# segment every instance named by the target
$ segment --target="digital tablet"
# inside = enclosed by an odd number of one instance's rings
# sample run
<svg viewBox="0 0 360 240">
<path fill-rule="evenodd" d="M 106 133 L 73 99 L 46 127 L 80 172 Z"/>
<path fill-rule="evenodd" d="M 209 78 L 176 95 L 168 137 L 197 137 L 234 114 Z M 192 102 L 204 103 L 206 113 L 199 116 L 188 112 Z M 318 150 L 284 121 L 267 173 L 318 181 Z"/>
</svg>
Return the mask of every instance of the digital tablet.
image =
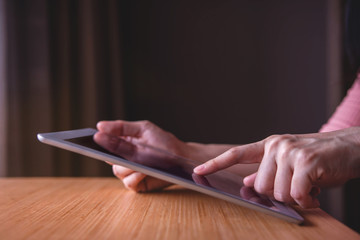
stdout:
<svg viewBox="0 0 360 240">
<path fill-rule="evenodd" d="M 76 130 L 38 134 L 38 139 L 42 142 L 57 147 L 81 154 L 92 158 L 123 166 L 156 178 L 166 181 L 227 201 L 277 217 L 287 221 L 299 224 L 305 221 L 296 211 L 289 206 L 258 194 L 251 188 L 245 187 L 242 183 L 243 178 L 226 170 L 219 171 L 213 174 L 202 176 L 194 174 L 193 169 L 200 163 L 189 159 L 183 158 L 156 147 L 143 144 L 136 144 L 120 139 L 123 142 L 120 156 L 108 152 L 93 141 L 93 136 L 96 132 L 96 129 L 87 128 Z"/>
</svg>

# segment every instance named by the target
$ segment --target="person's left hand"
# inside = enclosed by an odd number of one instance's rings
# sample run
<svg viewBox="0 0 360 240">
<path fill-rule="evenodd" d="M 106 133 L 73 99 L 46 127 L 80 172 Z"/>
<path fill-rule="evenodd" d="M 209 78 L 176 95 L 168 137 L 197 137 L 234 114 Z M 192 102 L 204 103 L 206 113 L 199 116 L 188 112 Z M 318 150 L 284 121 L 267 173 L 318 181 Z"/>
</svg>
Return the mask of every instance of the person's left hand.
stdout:
<svg viewBox="0 0 360 240">
<path fill-rule="evenodd" d="M 194 169 L 195 174 L 206 175 L 239 163 L 260 163 L 258 171 L 244 179 L 244 184 L 249 187 L 254 187 L 258 193 L 267 195 L 274 198 L 279 201 L 290 203 L 296 203 L 305 208 L 318 207 L 319 203 L 316 197 L 320 191 L 320 187 L 340 185 L 350 179 L 360 177 L 360 126 L 327 133 L 320 133 L 300 135 L 279 135 L 271 136 L 261 141 L 251 144 L 236 147 L 201 165 Z"/>
<path fill-rule="evenodd" d="M 129 148 L 127 152 L 131 152 L 131 144 L 126 144 L 126 142 L 137 144 L 140 143 L 155 146 L 177 155 L 181 156 L 186 147 L 185 143 L 181 141 L 172 134 L 160 128 L 154 124 L 148 121 L 141 121 L 131 122 L 118 120 L 116 121 L 102 121 L 97 124 L 98 131 L 94 136 L 94 141 L 101 146 L 111 152 L 118 155 L 124 152 L 124 149 Z M 123 182 L 126 188 L 138 192 L 144 192 L 156 190 L 164 188 L 171 184 L 159 179 L 151 177 L 139 172 L 134 171 L 134 170 L 117 165 L 113 165 L 113 174 Z"/>
</svg>

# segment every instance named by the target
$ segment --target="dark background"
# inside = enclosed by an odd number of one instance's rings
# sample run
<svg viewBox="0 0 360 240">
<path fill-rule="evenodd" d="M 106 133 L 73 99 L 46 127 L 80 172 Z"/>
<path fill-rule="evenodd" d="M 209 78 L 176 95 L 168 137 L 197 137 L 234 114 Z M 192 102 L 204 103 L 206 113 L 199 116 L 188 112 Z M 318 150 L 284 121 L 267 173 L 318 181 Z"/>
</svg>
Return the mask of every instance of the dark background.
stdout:
<svg viewBox="0 0 360 240">
<path fill-rule="evenodd" d="M 344 94 L 354 78 L 354 70 L 349 67 L 343 48 L 343 37 L 340 35 L 340 57 L 335 64 L 340 64 L 342 85 L 335 86 L 338 90 L 338 95 L 329 96 L 330 75 L 333 65 L 328 63 L 334 60 L 329 53 L 331 31 L 336 30 L 329 26 L 329 21 L 334 21 L 329 14 L 330 1 L 257 1 L 247 0 L 201 1 L 126 1 L 121 4 L 123 28 L 123 69 L 125 84 L 125 115 L 127 120 L 137 120 L 148 119 L 174 134 L 184 141 L 195 141 L 209 143 L 247 143 L 260 140 L 272 134 L 317 132 L 326 121 L 334 109 L 330 102 L 337 102 L 336 98 Z M 353 194 L 359 184 L 354 181 L 344 189 L 345 213 L 335 210 L 343 216 L 348 224 L 355 229 L 360 229 L 357 223 L 359 209 L 357 205 L 358 197 Z M 326 192 L 321 195 L 322 208 L 333 214 L 334 203 L 330 204 L 328 199 L 340 197 Z M 343 31 L 343 1 L 339 5 L 340 19 L 338 23 Z"/>
<path fill-rule="evenodd" d="M 316 132 L 326 120 L 326 46 L 327 42 L 326 27 L 326 1 L 229 1 L 127 1 L 123 3 L 123 35 L 126 117 L 130 120 L 148 119 L 173 133 L 183 140 L 192 141 L 226 143 L 246 143 L 258 140 L 275 133 L 297 133 Z"/>
</svg>

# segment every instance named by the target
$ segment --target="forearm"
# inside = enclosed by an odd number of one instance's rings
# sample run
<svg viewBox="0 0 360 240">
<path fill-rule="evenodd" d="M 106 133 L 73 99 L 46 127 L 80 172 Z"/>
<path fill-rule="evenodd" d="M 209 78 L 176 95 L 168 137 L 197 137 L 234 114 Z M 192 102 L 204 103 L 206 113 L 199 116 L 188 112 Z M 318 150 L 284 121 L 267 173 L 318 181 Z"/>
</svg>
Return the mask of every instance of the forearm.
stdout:
<svg viewBox="0 0 360 240">
<path fill-rule="evenodd" d="M 310 138 L 326 141 L 329 140 L 333 140 L 333 145 L 328 145 L 327 152 L 331 153 L 329 159 L 333 158 L 337 161 L 329 161 L 329 164 L 337 164 L 337 167 L 333 167 L 339 170 L 338 175 L 343 177 L 344 180 L 348 180 L 360 177 L 360 127 L 351 127 L 349 128 L 327 132 L 298 135 L 299 137 Z"/>
<path fill-rule="evenodd" d="M 351 144 L 352 144 L 352 148 L 349 149 L 349 160 L 350 158 L 349 168 L 351 169 L 350 178 L 350 179 L 359 178 L 360 178 L 360 127 L 353 127 L 345 129 L 344 130 L 340 135 L 339 133 L 338 139 L 341 141 L 347 142 Z"/>
<path fill-rule="evenodd" d="M 346 96 L 331 117 L 326 124 L 324 124 L 320 130 L 320 132 L 328 132 L 343 129 L 354 126 L 360 126 L 360 73 L 352 86 L 348 91 Z"/>
</svg>

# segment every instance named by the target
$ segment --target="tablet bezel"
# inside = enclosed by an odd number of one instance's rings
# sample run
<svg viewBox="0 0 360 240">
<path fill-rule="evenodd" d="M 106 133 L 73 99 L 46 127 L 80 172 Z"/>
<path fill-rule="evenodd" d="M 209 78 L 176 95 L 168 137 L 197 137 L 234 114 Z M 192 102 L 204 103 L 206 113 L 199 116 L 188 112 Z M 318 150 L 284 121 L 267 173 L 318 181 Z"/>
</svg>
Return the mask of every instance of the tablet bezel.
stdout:
<svg viewBox="0 0 360 240">
<path fill-rule="evenodd" d="M 80 129 L 67 131 L 44 133 L 39 133 L 37 136 L 39 141 L 43 143 L 67 150 L 96 159 L 120 165 L 156 178 L 176 184 L 180 185 L 184 187 L 221 199 L 258 211 L 274 216 L 292 223 L 301 224 L 304 220 L 296 211 L 289 206 L 275 201 L 271 202 L 281 211 L 276 211 L 266 207 L 255 204 L 235 196 L 222 192 L 217 189 L 201 185 L 198 185 L 188 180 L 161 170 L 156 169 L 127 160 L 109 153 L 107 153 L 71 142 L 69 139 L 72 139 L 90 136 L 94 135 L 97 131 L 91 128 L 86 128 L 84 129 Z"/>
</svg>

